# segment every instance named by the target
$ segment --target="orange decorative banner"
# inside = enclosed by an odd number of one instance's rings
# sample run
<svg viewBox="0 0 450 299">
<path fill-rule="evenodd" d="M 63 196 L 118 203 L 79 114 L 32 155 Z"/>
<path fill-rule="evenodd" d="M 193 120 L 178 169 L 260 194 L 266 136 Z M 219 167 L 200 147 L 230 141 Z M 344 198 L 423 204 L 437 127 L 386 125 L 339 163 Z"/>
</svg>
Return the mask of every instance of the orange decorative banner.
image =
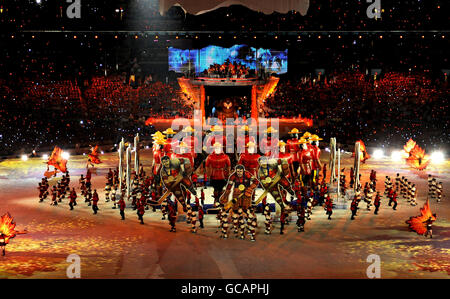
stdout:
<svg viewBox="0 0 450 299">
<path fill-rule="evenodd" d="M 426 223 L 430 218 L 431 222 L 436 220 L 436 214 L 432 214 L 429 203 L 429 202 L 428 198 L 427 200 L 423 207 L 420 209 L 421 215 L 413 217 L 409 217 L 411 218 L 405 222 L 409 225 L 409 229 L 416 232 L 417 234 L 422 235 L 426 233 Z"/>
<path fill-rule="evenodd" d="M 89 161 L 94 164 L 99 164 L 103 162 L 99 159 L 98 146 L 98 145 L 94 147 L 89 155 L 88 153 L 88 161 Z"/>
<path fill-rule="evenodd" d="M 62 149 L 57 146 L 56 145 L 47 163 L 49 165 L 53 166 L 57 169 L 64 173 L 67 171 L 67 166 L 66 168 L 67 163 L 67 160 L 62 157 Z"/>
</svg>

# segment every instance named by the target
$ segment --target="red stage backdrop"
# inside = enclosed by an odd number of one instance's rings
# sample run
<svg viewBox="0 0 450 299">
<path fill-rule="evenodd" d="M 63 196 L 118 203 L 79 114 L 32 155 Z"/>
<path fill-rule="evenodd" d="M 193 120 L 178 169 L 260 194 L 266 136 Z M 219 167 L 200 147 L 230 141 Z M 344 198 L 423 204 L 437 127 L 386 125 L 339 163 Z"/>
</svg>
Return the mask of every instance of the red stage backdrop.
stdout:
<svg viewBox="0 0 450 299">
<path fill-rule="evenodd" d="M 180 6 L 188 13 L 196 15 L 202 14 L 219 8 L 234 5 L 242 5 L 247 7 L 252 10 L 265 13 L 266 14 L 270 14 L 274 12 L 282 13 L 286 13 L 292 10 L 298 11 L 301 15 L 306 15 L 309 5 L 309 0 L 277 0 L 279 1 L 271 0 L 160 0 L 160 12 L 162 16 L 174 5 Z"/>
</svg>

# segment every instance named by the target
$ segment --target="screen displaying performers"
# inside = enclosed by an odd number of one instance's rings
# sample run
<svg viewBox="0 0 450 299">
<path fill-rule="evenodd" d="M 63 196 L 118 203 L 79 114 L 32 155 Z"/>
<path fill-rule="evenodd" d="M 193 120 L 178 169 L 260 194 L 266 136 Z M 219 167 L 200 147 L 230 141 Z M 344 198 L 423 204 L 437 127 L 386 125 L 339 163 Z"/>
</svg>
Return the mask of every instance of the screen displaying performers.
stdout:
<svg viewBox="0 0 450 299">
<path fill-rule="evenodd" d="M 211 45 L 200 49 L 181 49 L 170 47 L 168 56 L 169 70 L 181 73 L 195 73 L 199 75 L 212 76 L 247 77 L 251 74 L 266 73 L 273 73 L 282 74 L 287 72 L 287 67 L 288 49 L 282 51 L 267 49 L 250 47 L 246 45 L 235 45 L 229 48 L 225 48 Z"/>
</svg>

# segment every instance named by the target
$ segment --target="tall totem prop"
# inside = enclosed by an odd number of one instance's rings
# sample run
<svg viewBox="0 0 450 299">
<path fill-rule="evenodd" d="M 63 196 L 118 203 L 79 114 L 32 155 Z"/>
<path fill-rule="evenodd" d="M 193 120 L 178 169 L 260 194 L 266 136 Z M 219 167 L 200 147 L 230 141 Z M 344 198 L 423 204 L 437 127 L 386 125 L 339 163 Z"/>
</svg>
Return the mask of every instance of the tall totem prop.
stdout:
<svg viewBox="0 0 450 299">
<path fill-rule="evenodd" d="M 354 173 L 355 179 L 354 190 L 355 192 L 358 190 L 360 182 L 359 180 L 359 176 L 360 170 L 359 172 L 360 164 L 360 144 L 361 143 L 357 142 L 355 144 L 355 152 L 354 169 Z"/>
<path fill-rule="evenodd" d="M 122 188 L 123 174 L 123 170 L 122 163 L 124 148 L 124 142 L 123 137 L 119 144 L 119 148 L 118 152 L 119 158 L 118 174 L 119 180 L 119 193 L 121 193 Z"/>
<path fill-rule="evenodd" d="M 131 166 L 130 168 L 131 160 L 131 148 L 129 144 L 126 150 L 126 156 L 125 154 L 126 163 L 126 189 L 127 199 L 129 199 L 130 194 L 131 176 Z"/>
<path fill-rule="evenodd" d="M 134 148 L 135 152 L 134 163 L 134 167 L 136 174 L 136 176 L 139 176 L 139 135 L 138 132 L 134 138 Z"/>
<path fill-rule="evenodd" d="M 336 138 L 331 138 L 330 141 L 330 184 L 333 184 L 336 179 L 336 171 L 335 167 L 336 163 Z"/>
</svg>

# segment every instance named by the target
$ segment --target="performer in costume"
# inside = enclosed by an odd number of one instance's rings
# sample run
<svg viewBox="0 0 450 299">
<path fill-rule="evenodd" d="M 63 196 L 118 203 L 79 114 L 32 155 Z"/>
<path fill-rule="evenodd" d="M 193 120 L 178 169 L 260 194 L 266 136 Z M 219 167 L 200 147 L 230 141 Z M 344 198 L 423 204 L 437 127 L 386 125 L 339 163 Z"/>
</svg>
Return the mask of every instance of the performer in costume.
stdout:
<svg viewBox="0 0 450 299">
<path fill-rule="evenodd" d="M 286 160 L 289 166 L 289 175 L 286 176 L 291 182 L 295 176 L 294 165 L 294 161 L 293 154 L 288 151 L 287 150 L 287 144 L 283 141 L 279 141 L 278 144 L 279 150 L 278 155 L 278 158 Z M 277 158 L 277 157 L 273 157 L 273 158 Z"/>
<path fill-rule="evenodd" d="M 277 150 L 279 139 L 274 136 L 273 135 L 278 132 L 277 130 L 272 127 L 270 127 L 264 131 L 265 135 L 265 137 L 261 140 L 260 141 L 260 150 L 263 156 L 264 155 L 269 155 L 269 156 L 277 152 Z"/>
<path fill-rule="evenodd" d="M 161 195 L 162 197 L 162 184 L 159 173 L 160 173 L 161 163 L 161 159 L 164 155 L 164 149 L 165 139 L 160 137 L 157 137 L 154 141 L 153 161 L 152 164 L 152 171 L 154 179 L 153 182 L 153 187 L 155 191 L 155 198 L 153 198 L 153 200 L 157 200 Z"/>
<path fill-rule="evenodd" d="M 246 144 L 246 148 L 245 152 L 242 153 L 239 158 L 238 163 L 244 166 L 246 171 L 250 172 L 253 176 L 256 176 L 259 165 L 258 160 L 260 156 L 257 152 L 256 145 L 254 142 L 251 141 Z"/>
<path fill-rule="evenodd" d="M 255 138 L 253 136 L 249 136 L 249 132 L 252 130 L 249 126 L 245 125 L 239 128 L 239 132 L 241 132 L 244 134 L 239 134 L 236 140 L 236 149 L 237 147 L 236 153 L 239 154 L 246 153 L 248 149 L 248 143 L 251 142 L 254 144 L 256 144 Z"/>
<path fill-rule="evenodd" d="M 203 157 L 203 153 L 196 153 L 196 149 L 202 150 L 201 149 L 201 143 L 198 138 L 198 137 L 194 135 L 195 133 L 195 129 L 193 129 L 190 125 L 182 130 L 184 134 L 182 141 L 184 143 L 189 147 L 190 151 L 186 151 L 191 154 L 192 154 L 194 159 L 198 157 L 198 159 L 194 160 L 196 164 L 192 164 L 194 171 L 199 167 L 200 163 L 204 158 Z"/>
<path fill-rule="evenodd" d="M 77 195 L 74 187 L 71 192 L 69 197 L 70 199 L 69 203 L 70 209 L 71 210 L 73 210 L 73 207 L 77 205 L 76 201 Z"/>
<path fill-rule="evenodd" d="M 163 196 L 167 197 L 171 192 L 175 197 L 176 201 L 182 205 L 184 212 L 187 212 L 187 209 L 184 192 L 188 191 L 195 195 L 197 194 L 193 186 L 190 176 L 192 173 L 192 169 L 190 164 L 189 159 L 181 158 L 174 158 L 170 159 L 167 155 L 161 158 L 162 166 L 160 172 L 160 176 L 162 181 L 167 189 L 166 193 Z M 165 200 L 165 198 L 158 200 Z M 170 214 L 169 216 L 169 222 L 170 220 Z"/>
<path fill-rule="evenodd" d="M 120 195 L 120 200 L 118 201 L 119 211 L 120 209 L 121 220 L 125 220 L 125 215 L 124 211 L 126 206 L 125 202 L 122 195 L 121 197 Z"/>
<path fill-rule="evenodd" d="M 262 199 L 263 214 L 265 218 L 265 222 L 264 220 L 265 226 L 265 234 L 271 234 L 271 226 L 272 222 L 271 215 L 270 205 L 267 204 L 267 197 L 264 197 L 263 201 Z"/>
<path fill-rule="evenodd" d="M 333 212 L 332 210 L 333 206 L 332 200 L 329 195 L 328 195 L 325 202 L 326 215 L 328 215 L 328 219 L 331 220 L 331 216 Z"/>
<path fill-rule="evenodd" d="M 212 185 L 214 189 L 214 200 L 215 204 L 217 204 L 221 195 L 227 179 L 229 175 L 231 167 L 231 163 L 230 159 L 223 151 L 222 143 L 216 142 L 213 146 L 214 152 L 208 155 L 205 164 L 207 178 L 210 180 L 211 187 Z"/>
<path fill-rule="evenodd" d="M 375 210 L 374 213 L 376 215 L 378 215 L 379 207 L 380 207 L 381 199 L 380 193 L 378 190 L 374 201 Z"/>
<path fill-rule="evenodd" d="M 299 130 L 295 128 L 288 132 L 289 136 L 289 138 L 286 143 L 286 148 L 287 152 L 291 154 L 292 158 L 292 160 L 293 168 L 295 172 L 293 173 L 297 173 L 299 166 L 300 166 L 299 159 L 298 155 L 301 149 L 300 150 L 299 137 Z"/>
<path fill-rule="evenodd" d="M 206 139 L 204 150 L 208 153 L 210 153 L 214 152 L 217 143 L 222 147 L 222 151 L 224 151 L 226 147 L 226 137 L 223 133 L 223 127 L 216 125 L 211 127 L 211 132 L 209 136 Z"/>
<path fill-rule="evenodd" d="M 443 189 L 442 182 L 439 182 L 436 187 L 436 198 L 438 203 L 441 202 L 442 198 Z M 415 185 L 414 187 L 414 194 L 415 192 Z"/>
<path fill-rule="evenodd" d="M 171 155 L 178 144 L 178 140 L 173 140 L 173 136 L 174 137 L 176 133 L 172 128 L 169 128 L 166 130 L 162 132 L 166 135 L 166 138 L 163 150 L 164 151 L 164 155 L 170 156 Z"/>
<path fill-rule="evenodd" d="M 313 180 L 316 185 L 319 181 L 319 177 L 320 171 L 322 168 L 322 164 L 320 160 L 321 151 L 319 147 L 319 141 L 323 139 L 318 136 L 313 134 L 309 139 L 311 143 L 312 163 L 311 163 L 313 174 Z"/>
<path fill-rule="evenodd" d="M 282 140 L 278 142 L 278 148 L 279 146 L 278 154 L 274 153 L 270 156 L 266 154 L 266 156 L 270 157 L 271 158 L 277 158 L 286 160 L 289 166 L 289 171 L 286 177 L 291 183 L 295 179 L 295 175 L 293 163 L 293 158 L 292 154 L 286 151 L 286 143 Z M 284 202 L 286 203 L 286 190 L 282 190 L 282 197 Z"/>
<path fill-rule="evenodd" d="M 350 169 L 350 179 L 349 186 L 352 190 L 355 182 L 354 177 L 354 170 L 352 166 Z"/>
<path fill-rule="evenodd" d="M 251 240 L 254 241 L 255 239 L 252 226 L 253 218 L 253 213 L 249 210 L 252 204 L 252 195 L 259 183 L 257 179 L 250 172 L 246 171 L 244 166 L 239 164 L 235 167 L 235 171 L 230 176 L 227 183 L 225 191 L 220 199 L 220 203 L 224 208 L 226 213 L 230 207 L 232 210 L 233 215 L 232 215 L 235 234 L 240 233 L 240 238 L 245 239 L 245 227 L 248 227 L 252 235 Z M 222 224 L 222 237 L 227 238 L 227 231 Z M 228 217 L 227 213 L 220 219 L 222 223 L 227 222 Z M 229 197 L 232 187 L 234 187 L 231 202 L 229 202 Z"/>
<path fill-rule="evenodd" d="M 300 166 L 298 174 L 300 180 L 303 184 L 303 186 L 307 187 L 312 185 L 312 161 L 313 157 L 312 156 L 311 151 L 309 148 L 309 143 L 306 139 L 302 138 L 300 138 L 299 142 L 301 145 L 301 150 L 299 153 L 299 158 Z"/>
<path fill-rule="evenodd" d="M 170 155 L 170 158 L 184 158 L 189 160 L 191 167 L 194 167 L 194 158 L 195 156 L 191 149 L 192 148 L 182 141 L 178 145 L 175 149 L 175 152 Z"/>
<path fill-rule="evenodd" d="M 94 191 L 92 198 L 92 208 L 94 212 L 94 214 L 97 214 L 98 209 L 99 211 L 98 206 L 99 197 L 95 188 Z"/>
<path fill-rule="evenodd" d="M 282 190 L 285 190 L 290 193 L 293 197 L 295 193 L 292 188 L 291 182 L 285 177 L 289 175 L 289 165 L 285 159 L 279 159 L 269 158 L 264 156 L 259 159 L 260 166 L 258 172 L 258 178 L 265 191 L 264 192 L 257 201 L 256 204 L 269 193 L 273 197 L 280 207 L 282 215 L 285 213 L 285 209 L 289 211 L 289 207 L 285 207 L 282 197 Z M 284 224 L 285 224 L 282 220 L 281 223 L 280 234 L 283 234 Z"/>
</svg>

